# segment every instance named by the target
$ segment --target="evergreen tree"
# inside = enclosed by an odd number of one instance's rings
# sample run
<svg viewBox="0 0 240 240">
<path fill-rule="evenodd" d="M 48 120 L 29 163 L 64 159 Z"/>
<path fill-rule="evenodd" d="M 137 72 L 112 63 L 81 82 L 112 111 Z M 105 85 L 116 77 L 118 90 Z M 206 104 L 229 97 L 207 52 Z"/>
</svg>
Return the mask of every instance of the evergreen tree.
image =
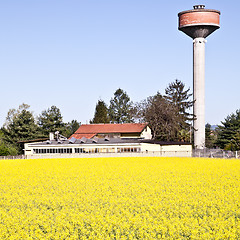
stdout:
<svg viewBox="0 0 240 240">
<path fill-rule="evenodd" d="M 68 138 L 77 131 L 78 128 L 80 127 L 81 123 L 76 120 L 72 120 L 72 121 L 67 123 L 65 129 L 65 131 L 63 133 L 64 136 Z"/>
<path fill-rule="evenodd" d="M 109 123 L 110 121 L 109 122 L 108 110 L 107 106 L 104 101 L 100 100 L 98 100 L 98 103 L 96 105 L 94 117 L 92 121 L 90 122 L 93 123 Z"/>
<path fill-rule="evenodd" d="M 13 124 L 14 119 L 20 114 L 22 110 L 28 110 L 30 107 L 30 105 L 24 103 L 20 105 L 19 105 L 18 109 L 9 109 L 5 122 L 3 126 L 6 127 L 8 127 L 12 122 Z"/>
<path fill-rule="evenodd" d="M 216 143 L 220 148 L 228 150 L 240 150 L 240 110 L 237 110 L 235 114 L 233 113 L 227 116 L 225 120 L 221 122 L 223 124 L 219 126 L 218 125 L 217 134 L 217 139 Z"/>
<path fill-rule="evenodd" d="M 127 93 L 120 89 L 120 88 L 115 91 L 114 96 L 115 97 L 110 100 L 109 112 L 110 122 L 113 123 L 129 123 L 133 121 L 132 114 L 131 116 L 132 102 L 131 103 L 130 98 L 127 94 Z"/>
<path fill-rule="evenodd" d="M 21 146 L 19 145 L 19 141 L 30 140 L 34 139 L 39 136 L 38 134 L 38 130 L 39 130 L 32 113 L 28 110 L 30 106 L 25 104 L 21 104 L 17 110 L 13 109 L 10 109 L 7 116 L 6 121 L 2 130 L 4 134 L 4 140 L 17 148 L 19 153 L 21 153 Z"/>
<path fill-rule="evenodd" d="M 7 144 L 4 140 L 4 135 L 3 130 L 0 130 L 0 156 L 16 155 L 17 155 L 18 152 L 17 149 L 12 146 L 8 143 Z"/>
<path fill-rule="evenodd" d="M 0 143 L 0 156 L 6 156 L 11 155 L 8 148 L 7 147 L 4 143 Z"/>
<path fill-rule="evenodd" d="M 211 126 L 208 122 L 205 126 L 205 146 L 208 148 L 214 148 L 215 146 L 215 141 L 216 139 L 214 131 L 211 128 Z"/>
<path fill-rule="evenodd" d="M 50 132 L 54 132 L 58 131 L 62 134 L 64 134 L 65 129 L 65 125 L 63 122 L 63 118 L 61 114 L 60 109 L 55 106 L 51 106 L 51 108 L 49 108 L 46 110 L 42 111 L 41 115 L 38 118 L 38 124 L 40 127 L 41 131 L 44 136 L 48 137 Z"/>
<path fill-rule="evenodd" d="M 190 89 L 191 88 L 189 88 L 185 90 L 185 86 L 184 83 L 179 80 L 176 79 L 175 82 L 170 83 L 166 89 L 165 90 L 165 98 L 177 107 L 179 114 L 178 118 L 178 122 L 180 126 L 180 129 L 184 129 L 188 131 L 190 127 L 190 123 L 189 122 L 193 120 L 193 114 L 189 113 L 189 109 L 193 106 L 193 101 L 190 99 L 193 93 L 189 93 Z"/>
</svg>

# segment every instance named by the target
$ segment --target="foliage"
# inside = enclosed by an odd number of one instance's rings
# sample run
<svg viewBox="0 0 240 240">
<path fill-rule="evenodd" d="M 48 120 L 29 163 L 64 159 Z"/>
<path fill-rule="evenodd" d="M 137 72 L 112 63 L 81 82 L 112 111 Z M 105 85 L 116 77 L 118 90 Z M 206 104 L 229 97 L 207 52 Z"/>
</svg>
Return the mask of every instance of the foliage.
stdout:
<svg viewBox="0 0 240 240">
<path fill-rule="evenodd" d="M 58 131 L 62 134 L 64 133 L 65 129 L 65 125 L 63 122 L 63 118 L 61 114 L 60 109 L 55 106 L 51 106 L 51 108 L 49 108 L 46 110 L 42 111 L 41 115 L 38 118 L 38 124 L 40 127 L 42 134 L 47 137 L 47 135 L 48 137 L 50 132 L 54 132 Z"/>
<path fill-rule="evenodd" d="M 217 131 L 218 134 L 216 144 L 221 148 L 227 150 L 240 150 L 240 110 L 237 110 L 235 114 L 233 113 L 227 116 L 224 121 L 220 122 L 223 124 L 221 125 L 219 125 Z"/>
<path fill-rule="evenodd" d="M 18 109 L 9 109 L 9 111 L 8 111 L 6 119 L 4 124 L 4 128 L 8 128 L 9 125 L 13 124 L 15 117 L 16 119 L 23 110 L 28 110 L 30 107 L 30 105 L 24 103 L 20 105 L 19 105 Z"/>
<path fill-rule="evenodd" d="M 166 89 L 165 90 L 165 98 L 177 107 L 178 111 L 178 123 L 180 126 L 181 131 L 183 129 L 189 131 L 190 123 L 193 119 L 193 114 L 189 113 L 189 111 L 192 107 L 193 106 L 193 102 L 190 98 L 192 97 L 192 93 L 189 93 L 190 89 L 185 90 L 185 84 L 179 80 L 176 79 L 175 82 L 170 83 Z"/>
<path fill-rule="evenodd" d="M 29 111 L 30 106 L 24 103 L 17 108 L 19 109 L 9 109 L 3 128 L 2 126 L 2 132 L 0 132 L 0 155 L 13 155 L 22 154 L 23 144 L 18 142 L 29 140 L 45 137 L 49 137 L 49 132 L 53 132 L 58 131 L 63 135 L 69 137 L 80 127 L 80 123 L 74 120 L 66 124 L 63 123 L 62 116 L 60 110 L 55 106 L 53 106 L 47 110 L 43 111 L 41 115 L 38 118 L 38 126 L 33 116 L 32 112 Z"/>
<path fill-rule="evenodd" d="M 230 142 L 225 145 L 224 149 L 227 150 L 236 151 L 240 150 L 240 128 L 233 137 Z"/>
<path fill-rule="evenodd" d="M 68 138 L 77 131 L 78 128 L 80 127 L 81 123 L 76 120 L 72 120 L 72 121 L 67 123 L 65 129 L 65 130 L 62 134 L 66 137 Z"/>
<path fill-rule="evenodd" d="M 190 121 L 194 120 L 193 119 L 193 115 L 188 112 L 193 105 L 193 101 L 190 99 L 192 95 L 189 88 L 185 90 L 185 86 L 180 80 L 175 80 L 175 82 L 170 83 L 165 90 L 165 95 L 163 96 L 158 92 L 156 95 L 148 97 L 147 99 L 135 105 L 135 119 L 140 122 L 145 121 L 149 122 L 149 126 L 151 127 L 154 139 L 155 137 L 163 141 L 190 141 L 191 127 Z"/>
<path fill-rule="evenodd" d="M 9 150 L 5 144 L 1 143 L 0 146 L 0 156 L 6 156 L 10 155 Z"/>
<path fill-rule="evenodd" d="M 21 104 L 18 109 L 10 109 L 7 116 L 6 121 L 3 128 L 2 129 L 4 136 L 4 140 L 18 149 L 18 153 L 21 153 L 22 149 L 22 146 L 18 145 L 20 141 L 29 140 L 36 138 L 38 135 L 38 127 L 35 122 L 35 120 L 32 113 L 28 110 L 30 106 L 26 104 Z"/>
<path fill-rule="evenodd" d="M 166 141 L 176 140 L 178 136 L 178 133 L 180 129 L 178 123 L 178 116 L 177 107 L 168 101 L 159 93 L 154 96 L 149 97 L 145 100 L 144 100 L 137 106 L 138 110 L 137 110 L 140 121 L 148 122 L 153 134 L 153 138 L 158 138 L 159 140 Z"/>
<path fill-rule="evenodd" d="M 21 239 L 69 239 L 73 240 L 82 239 L 231 239 L 240 239 L 240 174 L 240 164 L 238 160 L 183 158 L 91 158 L 87 159 L 35 159 L 7 161 L 0 161 L 0 214 L 1 218 L 0 235 L 0 240 Z"/>
<path fill-rule="evenodd" d="M 5 156 L 10 155 L 9 152 L 8 148 L 7 147 L 4 143 L 3 138 L 4 135 L 2 131 L 0 129 L 0 156 Z"/>
<path fill-rule="evenodd" d="M 18 154 L 18 150 L 14 147 L 10 145 L 3 142 L 0 142 L 0 156 L 13 156 Z"/>
<path fill-rule="evenodd" d="M 110 122 L 113 123 L 129 123 L 133 121 L 132 119 L 131 110 L 132 106 L 132 102 L 130 101 L 130 97 L 128 96 L 126 92 L 125 92 L 120 88 L 115 91 L 114 96 L 115 97 L 110 100 L 109 112 Z"/>
<path fill-rule="evenodd" d="M 182 129 L 178 131 L 177 138 L 178 141 L 187 142 L 191 142 L 191 136 L 190 138 L 191 131 L 185 130 L 186 129 Z"/>
<path fill-rule="evenodd" d="M 17 150 L 9 144 L 4 141 L 4 134 L 2 130 L 0 130 L 0 156 L 16 155 L 17 155 Z"/>
<path fill-rule="evenodd" d="M 93 123 L 109 123 L 108 109 L 107 106 L 103 100 L 98 100 L 98 103 L 96 105 L 94 117 L 92 121 L 90 122 Z"/>
<path fill-rule="evenodd" d="M 215 146 L 216 136 L 215 131 L 211 129 L 211 126 L 208 122 L 205 126 L 205 147 L 208 148 L 214 148 Z"/>
</svg>

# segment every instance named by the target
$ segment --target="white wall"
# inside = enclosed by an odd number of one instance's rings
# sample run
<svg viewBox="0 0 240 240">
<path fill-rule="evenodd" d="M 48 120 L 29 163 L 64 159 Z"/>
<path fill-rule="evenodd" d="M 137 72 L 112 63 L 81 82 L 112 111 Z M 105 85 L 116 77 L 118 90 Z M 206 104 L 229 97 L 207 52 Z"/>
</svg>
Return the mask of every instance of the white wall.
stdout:
<svg viewBox="0 0 240 240">
<path fill-rule="evenodd" d="M 75 153 L 75 148 L 102 149 L 111 149 L 111 153 L 118 153 L 117 148 L 131 148 L 135 147 L 140 148 L 140 152 L 143 153 L 155 153 L 159 155 L 160 156 L 174 156 L 191 157 L 192 155 L 192 146 L 190 145 L 166 145 L 162 146 L 158 144 L 143 143 L 137 144 L 117 144 L 113 145 L 109 144 L 103 145 L 95 145 L 91 144 L 87 145 L 86 144 L 82 145 L 78 144 L 58 145 L 43 145 L 31 143 L 25 143 L 25 155 L 33 156 L 34 155 L 42 155 L 40 156 L 47 155 L 49 156 L 54 155 L 54 156 L 61 155 L 66 155 L 64 156 L 70 155 L 66 153 L 64 154 L 51 153 L 53 154 L 46 153 L 48 154 L 33 154 L 33 148 L 39 149 L 56 148 L 71 148 L 72 150 L 72 154 L 76 154 Z M 95 152 L 94 151 L 91 153 L 76 153 L 78 155 L 85 155 L 92 154 Z M 95 153 L 100 155 L 103 154 L 103 158 L 106 153 L 104 152 L 102 153 Z M 124 153 L 119 153 L 122 154 Z"/>
<path fill-rule="evenodd" d="M 161 146 L 158 144 L 142 143 L 141 144 L 141 151 L 144 152 L 160 152 L 161 150 Z"/>
<path fill-rule="evenodd" d="M 161 146 L 162 156 L 181 156 L 186 157 L 184 156 L 191 157 L 192 155 L 192 145 L 163 145 L 165 146 Z"/>
</svg>

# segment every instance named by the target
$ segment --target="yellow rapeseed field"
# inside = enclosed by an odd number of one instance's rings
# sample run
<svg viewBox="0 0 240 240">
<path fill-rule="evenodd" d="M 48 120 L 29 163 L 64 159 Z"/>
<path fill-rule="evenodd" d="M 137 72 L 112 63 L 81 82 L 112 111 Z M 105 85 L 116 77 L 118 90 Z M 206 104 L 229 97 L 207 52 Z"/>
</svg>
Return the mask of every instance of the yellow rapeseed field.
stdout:
<svg viewBox="0 0 240 240">
<path fill-rule="evenodd" d="M 21 160 L 0 160 L 0 239 L 13 240 L 44 239 L 67 239 L 71 240 L 80 239 L 199 239 L 240 239 L 240 160 L 184 158 L 88 158 L 83 159 L 55 159 Z"/>
</svg>

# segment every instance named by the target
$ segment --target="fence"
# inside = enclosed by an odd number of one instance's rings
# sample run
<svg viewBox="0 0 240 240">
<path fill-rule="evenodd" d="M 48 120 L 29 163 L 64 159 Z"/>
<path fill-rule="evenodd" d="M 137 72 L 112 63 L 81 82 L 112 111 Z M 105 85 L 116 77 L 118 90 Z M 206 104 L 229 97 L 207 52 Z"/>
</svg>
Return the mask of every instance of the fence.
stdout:
<svg viewBox="0 0 240 240">
<path fill-rule="evenodd" d="M 206 149 L 202 150 L 193 150 L 192 152 L 188 151 L 169 151 L 153 152 L 149 151 L 147 152 L 143 152 L 135 153 L 137 152 L 119 153 L 92 153 L 58 154 L 43 154 L 29 155 L 7 156 L 0 156 L 0 160 L 9 159 L 9 160 L 14 159 L 30 159 L 51 158 L 86 158 L 107 157 L 192 157 L 213 158 L 240 158 L 240 151 L 226 151 L 218 149 Z"/>
<path fill-rule="evenodd" d="M 236 158 L 236 159 L 240 158 L 240 151 L 229 151 L 218 149 L 206 149 L 202 150 L 193 150 L 192 155 L 192 157 L 196 157 L 213 158 Z"/>
<path fill-rule="evenodd" d="M 20 159 L 26 159 L 26 155 L 15 155 L 13 156 L 0 156 L 0 160 L 5 160 L 5 159 L 9 160 Z"/>
<path fill-rule="evenodd" d="M 57 153 L 53 154 L 38 154 L 30 155 L 10 156 L 0 156 L 0 160 L 9 159 L 30 159 L 51 158 L 86 158 L 107 157 L 191 157 L 192 152 L 188 151 L 161 151 L 163 152 L 155 151 L 148 151 L 146 152 L 132 152 L 112 153 L 78 153 L 66 154 L 68 153 L 61 154 Z"/>
</svg>

